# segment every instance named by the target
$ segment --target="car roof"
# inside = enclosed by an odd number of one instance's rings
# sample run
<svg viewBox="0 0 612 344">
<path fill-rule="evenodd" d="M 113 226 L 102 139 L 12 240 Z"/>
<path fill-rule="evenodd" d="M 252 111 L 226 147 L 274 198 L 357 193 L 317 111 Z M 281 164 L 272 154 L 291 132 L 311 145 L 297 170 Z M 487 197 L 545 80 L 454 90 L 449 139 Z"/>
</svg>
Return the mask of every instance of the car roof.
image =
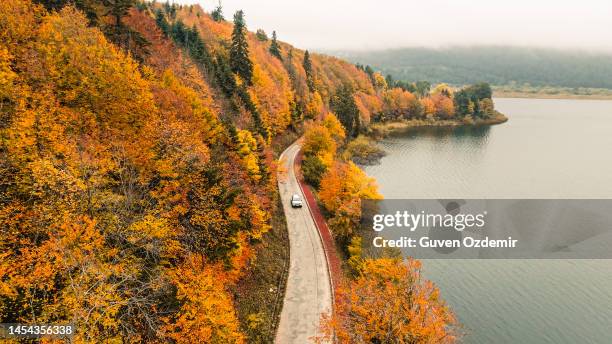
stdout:
<svg viewBox="0 0 612 344">
<path fill-rule="evenodd" d="M 295 198 L 293 199 L 298 198 L 299 200 L 300 196 L 297 194 L 293 194 L 292 198 Z"/>
</svg>

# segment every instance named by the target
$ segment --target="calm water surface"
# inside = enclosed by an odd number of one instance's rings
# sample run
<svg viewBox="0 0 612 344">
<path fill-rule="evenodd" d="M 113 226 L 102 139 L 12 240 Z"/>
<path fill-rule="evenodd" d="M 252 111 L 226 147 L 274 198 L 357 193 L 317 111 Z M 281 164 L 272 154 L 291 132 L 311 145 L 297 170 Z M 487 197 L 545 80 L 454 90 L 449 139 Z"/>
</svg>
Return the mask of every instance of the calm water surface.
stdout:
<svg viewBox="0 0 612 344">
<path fill-rule="evenodd" d="M 387 153 L 379 165 L 365 167 L 366 172 L 377 179 L 381 191 L 386 198 L 612 198 L 612 101 L 509 99 L 495 99 L 496 108 L 510 117 L 510 122 L 494 127 L 445 129 L 441 128 L 412 130 L 386 139 L 380 143 Z M 439 286 L 443 296 L 454 310 L 463 326 L 464 343 L 612 343 L 612 261 L 600 260 L 547 261 L 531 260 L 436 260 L 424 262 L 424 273 Z"/>
</svg>

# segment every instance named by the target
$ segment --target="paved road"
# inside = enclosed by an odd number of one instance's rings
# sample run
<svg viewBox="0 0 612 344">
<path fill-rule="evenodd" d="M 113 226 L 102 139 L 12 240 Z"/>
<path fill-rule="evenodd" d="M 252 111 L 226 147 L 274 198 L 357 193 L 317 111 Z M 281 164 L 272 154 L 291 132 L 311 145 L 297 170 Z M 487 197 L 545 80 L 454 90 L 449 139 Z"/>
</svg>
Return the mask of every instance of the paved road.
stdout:
<svg viewBox="0 0 612 344">
<path fill-rule="evenodd" d="M 300 148 L 298 144 L 294 144 L 284 151 L 282 155 L 287 173 L 285 177 L 279 176 L 279 191 L 287 221 L 290 246 L 290 265 L 283 306 L 280 321 L 275 340 L 278 344 L 306 343 L 311 342 L 313 337 L 319 334 L 320 315 L 331 310 L 332 301 L 330 277 L 328 271 L 326 258 L 319 234 L 305 201 L 303 208 L 291 208 L 290 199 L 293 194 L 299 194 L 305 200 L 295 175 L 294 162 Z"/>
</svg>

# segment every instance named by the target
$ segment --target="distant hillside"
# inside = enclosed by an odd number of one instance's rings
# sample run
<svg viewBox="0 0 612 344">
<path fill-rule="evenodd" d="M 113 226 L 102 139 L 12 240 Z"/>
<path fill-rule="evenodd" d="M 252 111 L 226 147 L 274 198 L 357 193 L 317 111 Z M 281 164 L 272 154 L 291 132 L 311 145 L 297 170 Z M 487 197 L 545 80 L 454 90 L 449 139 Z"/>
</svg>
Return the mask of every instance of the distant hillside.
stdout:
<svg viewBox="0 0 612 344">
<path fill-rule="evenodd" d="M 544 49 L 509 47 L 454 47 L 445 49 L 411 48 L 363 52 L 333 52 L 334 55 L 348 59 L 356 63 L 371 65 L 375 70 L 379 70 L 385 74 L 390 74 L 396 79 L 410 81 L 427 80 L 433 83 L 445 82 L 460 85 L 485 81 L 495 85 L 505 85 L 513 83 L 540 86 L 604 88 L 612 89 L 612 55 Z"/>
</svg>

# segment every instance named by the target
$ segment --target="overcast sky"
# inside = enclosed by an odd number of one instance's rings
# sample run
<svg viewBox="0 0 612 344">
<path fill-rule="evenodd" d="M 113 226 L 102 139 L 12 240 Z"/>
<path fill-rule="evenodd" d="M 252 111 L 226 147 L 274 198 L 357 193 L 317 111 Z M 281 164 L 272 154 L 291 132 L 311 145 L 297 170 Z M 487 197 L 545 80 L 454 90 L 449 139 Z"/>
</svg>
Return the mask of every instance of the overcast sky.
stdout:
<svg viewBox="0 0 612 344">
<path fill-rule="evenodd" d="M 276 30 L 279 38 L 300 48 L 317 49 L 349 49 L 354 50 L 417 46 L 437 47 L 452 45 L 511 45 L 565 48 L 580 48 L 612 52 L 612 0 L 419 0 L 301 0 L 222 0 L 225 18 L 229 20 L 237 9 L 244 9 L 249 30 L 261 28 L 269 32 Z M 209 13 L 216 5 L 218 0 L 183 0 L 176 3 L 200 3 Z"/>
</svg>

